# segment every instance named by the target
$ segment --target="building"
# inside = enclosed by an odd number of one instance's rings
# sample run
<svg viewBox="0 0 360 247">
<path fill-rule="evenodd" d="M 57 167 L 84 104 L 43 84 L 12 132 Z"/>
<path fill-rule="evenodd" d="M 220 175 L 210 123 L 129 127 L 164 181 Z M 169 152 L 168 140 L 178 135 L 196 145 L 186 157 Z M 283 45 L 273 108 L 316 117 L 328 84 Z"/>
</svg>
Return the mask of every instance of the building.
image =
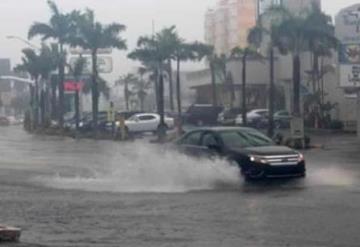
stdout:
<svg viewBox="0 0 360 247">
<path fill-rule="evenodd" d="M 31 80 L 27 79 L 25 75 L 23 74 L 16 73 L 11 70 L 11 63 L 10 59 L 0 59 L 0 115 L 19 115 L 23 114 L 24 110 L 28 105 L 29 101 L 29 95 L 28 91 L 29 89 L 28 84 L 31 83 Z"/>
<path fill-rule="evenodd" d="M 245 47 L 247 44 L 247 35 L 250 29 L 256 24 L 257 12 L 257 0 L 220 0 L 215 8 L 207 11 L 205 15 L 205 42 L 215 47 L 216 53 L 221 54 L 229 54 L 234 47 Z"/>
<path fill-rule="evenodd" d="M 264 13 L 269 7 L 274 6 L 283 6 L 291 11 L 291 12 L 296 13 L 301 13 L 305 11 L 310 8 L 312 4 L 316 4 L 321 7 L 321 0 L 258 0 L 258 15 L 260 15 Z"/>
</svg>

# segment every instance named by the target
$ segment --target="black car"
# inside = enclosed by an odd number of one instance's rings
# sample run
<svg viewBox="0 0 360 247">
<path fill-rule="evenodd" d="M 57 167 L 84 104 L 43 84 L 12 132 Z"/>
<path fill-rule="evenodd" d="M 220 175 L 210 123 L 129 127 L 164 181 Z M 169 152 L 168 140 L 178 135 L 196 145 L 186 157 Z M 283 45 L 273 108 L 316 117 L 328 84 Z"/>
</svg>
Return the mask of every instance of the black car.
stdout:
<svg viewBox="0 0 360 247">
<path fill-rule="evenodd" d="M 215 127 L 213 128 L 204 128 L 195 130 L 188 133 L 175 142 L 177 146 L 182 152 L 190 155 L 199 156 L 219 156 L 227 159 L 232 162 L 236 162 L 245 178 L 250 179 L 257 179 L 271 177 L 304 177 L 306 173 L 304 156 L 296 151 L 287 147 L 282 146 L 278 146 L 270 139 L 258 131 L 250 128 L 226 127 Z"/>
<path fill-rule="evenodd" d="M 223 112 L 223 107 L 221 107 L 210 105 L 204 104 L 206 105 L 196 104 L 189 107 L 185 115 L 185 122 L 189 124 L 198 125 L 196 126 L 209 125 L 216 125 L 217 123 L 219 113 Z"/>
<path fill-rule="evenodd" d="M 232 126 L 236 125 L 236 120 L 237 116 L 241 115 L 242 113 L 242 109 L 240 108 L 230 108 L 232 109 L 227 109 L 221 112 L 218 116 L 218 120 L 219 124 L 226 126 Z"/>
</svg>

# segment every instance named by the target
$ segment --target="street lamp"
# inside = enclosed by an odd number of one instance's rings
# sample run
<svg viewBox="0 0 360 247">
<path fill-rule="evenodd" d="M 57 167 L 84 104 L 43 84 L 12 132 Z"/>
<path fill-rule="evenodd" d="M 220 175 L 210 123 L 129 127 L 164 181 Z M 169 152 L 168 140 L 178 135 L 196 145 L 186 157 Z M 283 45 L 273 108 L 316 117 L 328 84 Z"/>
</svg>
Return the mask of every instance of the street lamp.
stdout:
<svg viewBox="0 0 360 247">
<path fill-rule="evenodd" d="M 27 39 L 20 38 L 22 37 L 11 35 L 6 36 L 7 39 L 15 39 L 20 41 L 26 44 L 32 48 L 38 50 L 40 50 L 40 48 L 26 40 Z"/>
</svg>

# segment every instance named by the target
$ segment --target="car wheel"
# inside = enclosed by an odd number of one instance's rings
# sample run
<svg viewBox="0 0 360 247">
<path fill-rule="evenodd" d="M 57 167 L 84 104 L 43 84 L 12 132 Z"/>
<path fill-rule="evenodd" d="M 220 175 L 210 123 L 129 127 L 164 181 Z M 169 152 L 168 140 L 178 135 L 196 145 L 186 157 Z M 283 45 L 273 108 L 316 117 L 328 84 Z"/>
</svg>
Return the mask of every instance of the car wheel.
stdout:
<svg viewBox="0 0 360 247">
<path fill-rule="evenodd" d="M 265 176 L 265 172 L 264 170 L 253 167 L 251 168 L 249 168 L 245 173 L 245 179 L 249 181 L 254 180 L 259 180 L 264 178 Z"/>
</svg>

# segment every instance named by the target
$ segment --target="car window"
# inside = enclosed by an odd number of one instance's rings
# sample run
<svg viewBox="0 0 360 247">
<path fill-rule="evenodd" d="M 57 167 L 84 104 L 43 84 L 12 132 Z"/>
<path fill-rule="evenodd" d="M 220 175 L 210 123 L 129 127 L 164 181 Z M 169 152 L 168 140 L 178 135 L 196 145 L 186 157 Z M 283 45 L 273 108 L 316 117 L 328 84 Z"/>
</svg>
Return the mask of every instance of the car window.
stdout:
<svg viewBox="0 0 360 247">
<path fill-rule="evenodd" d="M 152 120 L 155 119 L 155 116 L 149 115 L 145 115 L 143 116 L 139 116 L 139 120 L 142 121 Z"/>
<path fill-rule="evenodd" d="M 131 121 L 135 121 L 139 118 L 135 115 L 134 115 L 127 120 Z"/>
<path fill-rule="evenodd" d="M 215 136 L 213 136 L 215 135 L 211 133 L 207 133 L 203 136 L 202 141 L 202 146 L 205 146 L 218 145 L 218 142 Z"/>
<path fill-rule="evenodd" d="M 180 142 L 180 144 L 187 145 L 199 145 L 200 141 L 200 138 L 202 134 L 202 131 L 196 131 L 198 132 L 193 132 L 184 137 Z"/>
<path fill-rule="evenodd" d="M 225 131 L 220 133 L 220 135 L 225 145 L 229 147 L 238 147 L 242 148 L 251 147 L 264 146 L 268 146 L 273 145 L 273 144 L 272 140 L 267 137 L 259 132 L 250 130 L 248 131 L 242 130 L 244 131 L 236 130 L 234 131 Z"/>
</svg>

